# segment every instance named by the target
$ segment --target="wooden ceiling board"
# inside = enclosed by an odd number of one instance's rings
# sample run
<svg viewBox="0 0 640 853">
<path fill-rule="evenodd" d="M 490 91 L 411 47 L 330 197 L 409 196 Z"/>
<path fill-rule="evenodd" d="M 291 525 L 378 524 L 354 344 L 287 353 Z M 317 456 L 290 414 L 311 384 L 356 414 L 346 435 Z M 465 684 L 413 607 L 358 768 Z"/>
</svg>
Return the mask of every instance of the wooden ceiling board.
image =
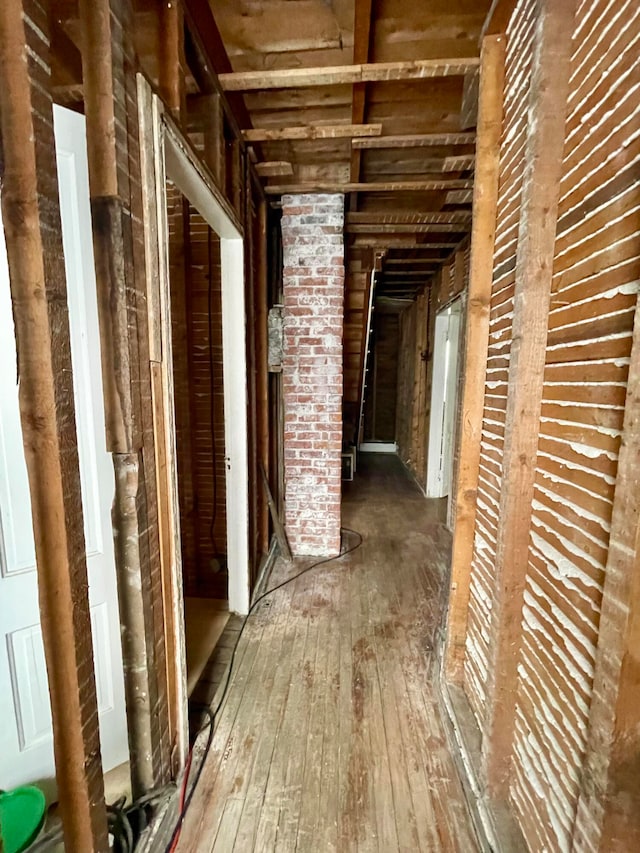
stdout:
<svg viewBox="0 0 640 853">
<path fill-rule="evenodd" d="M 321 0 L 210 0 L 215 19 L 222 34 L 234 71 L 314 66 L 311 55 L 323 50 L 326 54 L 324 64 L 352 63 L 354 0 L 331 0 L 330 4 Z"/>
</svg>

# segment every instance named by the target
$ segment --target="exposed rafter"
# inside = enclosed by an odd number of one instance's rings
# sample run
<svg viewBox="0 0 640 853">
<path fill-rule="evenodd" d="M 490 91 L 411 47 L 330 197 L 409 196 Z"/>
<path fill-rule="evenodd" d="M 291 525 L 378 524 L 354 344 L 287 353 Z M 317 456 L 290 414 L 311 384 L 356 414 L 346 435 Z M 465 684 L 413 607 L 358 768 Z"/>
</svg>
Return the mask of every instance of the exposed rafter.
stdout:
<svg viewBox="0 0 640 853">
<path fill-rule="evenodd" d="M 459 189 L 472 190 L 473 181 L 458 179 L 444 180 L 423 180 L 388 182 L 362 182 L 356 183 L 324 182 L 286 185 L 270 185 L 265 188 L 265 192 L 269 195 L 280 195 L 285 193 L 340 192 L 420 192 L 446 191 L 453 189 Z"/>
<path fill-rule="evenodd" d="M 433 233 L 454 233 L 463 232 L 467 230 L 466 224 L 443 224 L 439 223 L 435 224 L 355 224 L 347 224 L 345 231 L 350 234 L 410 234 Z"/>
<path fill-rule="evenodd" d="M 455 76 L 462 76 L 479 66 L 479 59 L 475 57 L 462 58 L 413 60 L 408 61 L 307 68 L 281 69 L 265 71 L 250 71 L 220 74 L 219 78 L 222 88 L 227 91 L 245 91 L 349 84 L 414 80 Z"/>
<path fill-rule="evenodd" d="M 356 237 L 352 245 L 355 248 L 393 249 L 412 250 L 429 250 L 438 249 L 455 250 L 458 244 L 457 242 L 445 243 L 447 242 L 418 242 L 410 237 L 407 241 L 400 238 L 386 238 L 383 236 L 373 237 Z"/>
<path fill-rule="evenodd" d="M 291 163 L 287 161 L 267 161 L 265 162 L 257 163 L 255 167 L 258 175 L 262 177 L 276 177 L 289 176 L 293 175 L 293 167 Z"/>
<path fill-rule="evenodd" d="M 354 31 L 354 40 L 353 59 L 354 63 L 367 63 L 369 59 L 369 52 L 371 32 L 372 0 L 355 0 Z M 352 123 L 356 124 L 364 122 L 366 113 L 366 83 L 355 83 L 353 87 L 352 100 Z M 350 182 L 359 182 L 361 177 L 361 161 L 362 157 L 361 150 L 352 147 L 350 165 Z M 355 192 L 351 198 L 351 210 L 357 209 L 357 195 Z"/>
<path fill-rule="evenodd" d="M 476 140 L 475 133 L 468 132 L 460 133 L 454 132 L 450 133 L 437 133 L 394 135 L 386 135 L 376 139 L 353 139 L 352 147 L 360 149 L 386 149 L 458 145 L 474 145 Z"/>
<path fill-rule="evenodd" d="M 457 155 L 446 157 L 443 163 L 443 172 L 449 172 L 464 171 L 473 168 L 475 163 L 475 155 L 471 154 L 472 155 Z"/>
<path fill-rule="evenodd" d="M 426 211 L 422 212 L 386 211 L 376 212 L 355 212 L 347 214 L 346 221 L 348 225 L 359 224 L 407 224 L 414 225 L 444 223 L 469 223 L 471 219 L 471 211 Z"/>
<path fill-rule="evenodd" d="M 339 124 L 333 125 L 300 126 L 283 128 L 263 128 L 244 130 L 242 135 L 247 143 L 287 140 L 313 140 L 358 137 L 368 137 L 379 136 L 382 131 L 382 124 Z"/>
</svg>

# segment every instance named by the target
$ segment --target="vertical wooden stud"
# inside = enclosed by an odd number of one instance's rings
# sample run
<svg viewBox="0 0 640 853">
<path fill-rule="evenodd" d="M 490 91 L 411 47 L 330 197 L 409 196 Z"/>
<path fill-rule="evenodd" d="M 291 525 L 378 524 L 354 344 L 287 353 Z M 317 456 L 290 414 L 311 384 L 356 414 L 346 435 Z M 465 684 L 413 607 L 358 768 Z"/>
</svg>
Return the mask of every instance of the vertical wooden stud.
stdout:
<svg viewBox="0 0 640 853">
<path fill-rule="evenodd" d="M 58 203 L 52 104 L 49 92 L 50 72 L 46 47 L 48 22 L 40 4 L 26 0 L 0 4 L 0 114 L 4 161 L 2 202 L 20 375 L 19 401 L 33 520 L 42 632 L 49 683 L 58 787 L 66 850 L 108 851 L 90 618 L 67 305 L 66 284 Z M 37 57 L 31 53 L 41 47 L 42 51 Z"/>
<path fill-rule="evenodd" d="M 116 488 L 113 517 L 132 789 L 135 798 L 153 788 L 155 780 L 156 747 L 162 734 L 158 725 L 155 655 L 155 636 L 149 569 L 140 556 L 144 531 L 144 518 L 138 502 L 144 491 L 138 386 L 133 380 L 139 371 L 137 329 L 130 329 L 132 315 L 131 292 L 136 293 L 132 257 L 130 213 L 125 204 L 130 192 L 128 145 L 120 119 L 124 105 L 121 101 L 127 83 L 124 62 L 125 15 L 130 6 L 109 0 L 80 0 L 79 9 L 82 38 L 82 54 L 95 265 L 101 342 L 107 448 L 113 455 Z"/>
<path fill-rule="evenodd" d="M 525 151 L 525 163 L 516 260 L 513 329 L 508 383 L 506 421 L 495 572 L 496 582 L 491 626 L 489 675 L 487 687 L 487 712 L 483 742 L 483 760 L 488 786 L 495 796 L 504 797 L 508 783 L 515 714 L 515 701 L 523 599 L 528 560 L 529 541 L 544 371 L 560 177 L 562 164 L 571 49 L 572 24 L 575 7 L 575 0 L 546 0 L 541 5 L 536 35 L 530 95 L 530 120 Z"/>
<path fill-rule="evenodd" d="M 506 36 L 486 36 L 483 42 L 481 58 L 479 107 L 476 149 L 476 172 L 474 187 L 470 272 L 466 328 L 466 348 L 463 372 L 464 378 L 461 407 L 461 424 L 458 477 L 456 487 L 456 524 L 454 532 L 445 660 L 445 678 L 456 683 L 462 682 L 470 588 L 470 570 L 473 550 L 480 455 L 480 443 L 489 333 L 489 322 L 499 176 L 500 142 L 502 129 L 504 72 Z"/>
</svg>

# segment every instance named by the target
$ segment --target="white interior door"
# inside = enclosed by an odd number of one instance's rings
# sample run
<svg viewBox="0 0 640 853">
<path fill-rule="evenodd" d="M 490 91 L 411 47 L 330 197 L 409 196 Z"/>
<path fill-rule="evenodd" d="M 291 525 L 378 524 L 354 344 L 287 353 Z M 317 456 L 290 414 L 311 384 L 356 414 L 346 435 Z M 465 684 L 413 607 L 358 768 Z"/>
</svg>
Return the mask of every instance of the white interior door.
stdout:
<svg viewBox="0 0 640 853">
<path fill-rule="evenodd" d="M 440 498 L 450 494 L 453 465 L 458 374 L 458 362 L 461 309 L 461 303 L 459 299 L 436 315 L 433 370 L 426 493 L 428 497 Z"/>
<path fill-rule="evenodd" d="M 110 455 L 106 452 L 95 279 L 93 257 L 84 117 L 71 111 L 55 108 L 55 126 L 63 237 L 67 281 L 82 497 L 89 578 L 89 591 L 102 755 L 105 771 L 127 760 L 128 754 L 117 593 L 111 519 L 114 479 Z M 50 798 L 55 792 L 50 704 L 40 624 L 29 490 L 21 435 L 16 377 L 16 356 L 4 235 L 0 233 L 0 453 L 0 721 L 0 788 L 8 789 L 23 783 L 39 781 Z"/>
</svg>

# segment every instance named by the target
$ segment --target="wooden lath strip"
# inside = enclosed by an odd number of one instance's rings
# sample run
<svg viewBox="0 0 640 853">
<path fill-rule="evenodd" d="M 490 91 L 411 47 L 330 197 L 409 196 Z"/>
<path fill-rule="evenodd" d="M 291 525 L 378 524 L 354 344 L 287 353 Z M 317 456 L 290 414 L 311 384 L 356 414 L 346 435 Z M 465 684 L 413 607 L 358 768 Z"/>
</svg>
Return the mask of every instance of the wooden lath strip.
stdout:
<svg viewBox="0 0 640 853">
<path fill-rule="evenodd" d="M 387 135 L 374 139 L 353 139 L 352 148 L 363 149 L 386 149 L 458 145 L 474 145 L 476 140 L 476 134 L 472 132 L 461 132 L 459 133 L 438 133 L 395 135 Z"/>
<path fill-rule="evenodd" d="M 218 75 L 221 85 L 224 91 L 245 91 L 320 86 L 414 80 L 464 75 L 479 66 L 479 60 L 476 56 L 467 58 L 414 60 L 397 62 L 373 63 L 326 67 L 303 68 L 225 73 Z"/>
<path fill-rule="evenodd" d="M 287 193 L 362 192 L 389 192 L 402 191 L 406 192 L 419 191 L 446 191 L 450 189 L 465 189 L 472 190 L 473 181 L 455 179 L 449 180 L 422 180 L 391 182 L 360 182 L 356 183 L 326 182 L 284 185 L 273 185 L 265 187 L 265 192 L 269 195 L 279 195 Z"/>
<path fill-rule="evenodd" d="M 245 141 L 249 143 L 288 140 L 313 140 L 343 138 L 372 137 L 379 136 L 382 132 L 382 124 L 350 124 L 299 126 L 284 128 L 263 128 L 242 130 L 242 134 Z"/>
</svg>

